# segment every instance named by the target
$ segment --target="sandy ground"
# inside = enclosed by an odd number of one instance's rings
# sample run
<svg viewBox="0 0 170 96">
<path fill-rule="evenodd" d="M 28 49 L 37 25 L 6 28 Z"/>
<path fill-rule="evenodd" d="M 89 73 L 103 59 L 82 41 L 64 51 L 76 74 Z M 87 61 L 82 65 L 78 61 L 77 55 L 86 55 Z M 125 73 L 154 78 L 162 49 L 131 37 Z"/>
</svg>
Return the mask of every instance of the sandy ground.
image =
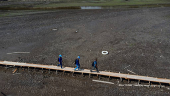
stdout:
<svg viewBox="0 0 170 96">
<path fill-rule="evenodd" d="M 77 56 L 80 55 L 80 60 L 81 68 L 85 68 L 90 69 L 92 60 L 97 57 L 99 70 L 102 70 L 148 76 L 164 78 L 170 78 L 170 38 L 170 8 L 148 8 L 134 9 L 90 10 L 63 10 L 29 15 L 25 15 L 10 17 L 0 17 L 0 61 L 19 61 L 31 63 L 51 64 L 56 65 L 59 53 L 63 55 L 64 66 L 75 67 L 73 63 Z M 71 73 L 62 74 L 62 72 L 57 75 L 53 71 L 50 75 L 46 72 L 42 73 L 36 69 L 36 71 L 31 70 L 31 72 L 21 69 L 16 74 L 12 74 L 14 68 L 8 68 L 6 71 L 5 67 L 0 67 L 0 91 L 8 96 L 48 96 L 46 95 L 53 96 L 77 96 L 81 95 L 90 96 L 104 96 L 102 95 L 111 96 L 131 96 L 135 95 L 142 96 L 153 95 L 170 96 L 169 89 L 165 88 L 160 89 L 156 87 L 151 88 L 145 87 L 139 87 L 117 86 L 120 84 L 127 84 L 127 81 L 121 82 L 116 79 L 112 79 L 113 85 L 93 82 L 92 79 L 99 79 L 96 77 L 88 78 L 88 76 L 82 77 L 82 75 L 77 74 L 73 77 Z M 100 51 L 108 51 L 109 55 L 102 55 Z M 12 53 L 13 52 L 31 52 L 26 54 Z M 101 80 L 107 81 L 108 79 L 102 76 Z M 130 82 L 135 84 L 136 82 Z M 0 96 L 4 96 L 1 93 Z"/>
</svg>

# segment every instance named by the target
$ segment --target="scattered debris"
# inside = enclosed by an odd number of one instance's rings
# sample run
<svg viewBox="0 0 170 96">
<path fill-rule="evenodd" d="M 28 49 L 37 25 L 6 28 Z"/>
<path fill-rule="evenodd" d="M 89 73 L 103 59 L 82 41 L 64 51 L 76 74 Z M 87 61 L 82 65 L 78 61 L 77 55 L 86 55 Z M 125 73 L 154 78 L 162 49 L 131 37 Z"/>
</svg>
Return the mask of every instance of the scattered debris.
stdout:
<svg viewBox="0 0 170 96">
<path fill-rule="evenodd" d="M 125 69 L 131 66 L 129 65 L 124 68 Z"/>
<path fill-rule="evenodd" d="M 13 54 L 11 53 L 6 53 L 9 54 Z"/>
<path fill-rule="evenodd" d="M 105 81 L 97 80 L 93 80 L 91 81 L 97 82 L 110 84 L 114 84 L 115 83 Z"/>
<path fill-rule="evenodd" d="M 165 56 L 161 55 L 160 58 L 163 58 Z"/>
<path fill-rule="evenodd" d="M 12 53 L 17 53 L 15 54 L 19 53 L 23 54 L 21 53 L 26 53 L 27 54 L 31 52 L 14 52 Z"/>
<path fill-rule="evenodd" d="M 146 87 L 160 87 L 160 85 L 148 85 L 136 84 L 120 84 L 117 86 L 133 86 Z M 161 87 L 166 87 L 162 85 L 161 85 Z"/>
<path fill-rule="evenodd" d="M 14 74 L 17 70 L 17 67 L 13 72 Z"/>
<path fill-rule="evenodd" d="M 127 69 L 127 71 L 132 73 L 135 74 L 136 74 L 136 73 L 132 71 Z"/>
<path fill-rule="evenodd" d="M 55 31 L 58 29 L 55 28 L 51 30 Z"/>
<path fill-rule="evenodd" d="M 11 53 L 6 53 L 9 54 L 29 54 L 31 52 L 13 52 Z"/>
<path fill-rule="evenodd" d="M 108 51 L 102 51 L 102 54 L 105 55 L 109 54 Z"/>
</svg>

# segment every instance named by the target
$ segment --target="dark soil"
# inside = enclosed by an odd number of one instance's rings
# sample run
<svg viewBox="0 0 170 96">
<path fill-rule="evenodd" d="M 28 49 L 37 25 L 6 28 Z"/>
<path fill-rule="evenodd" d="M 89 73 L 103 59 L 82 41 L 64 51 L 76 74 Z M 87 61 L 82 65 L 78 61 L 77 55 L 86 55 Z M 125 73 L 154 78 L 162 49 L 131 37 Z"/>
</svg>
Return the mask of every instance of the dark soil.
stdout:
<svg viewBox="0 0 170 96">
<path fill-rule="evenodd" d="M 134 9 L 90 10 L 66 10 L 43 13 L 28 15 L 23 15 L 11 17 L 0 17 L 0 61 L 20 61 L 30 63 L 50 64 L 56 65 L 59 53 L 63 55 L 64 66 L 75 67 L 73 63 L 77 56 L 80 55 L 80 60 L 81 68 L 91 69 L 91 63 L 97 56 L 99 70 L 103 70 L 124 73 L 129 74 L 127 73 L 133 72 L 140 75 L 163 78 L 170 78 L 170 26 L 170 8 L 163 7 L 161 8 L 146 8 Z M 115 78 L 110 81 L 116 84 L 112 85 L 93 82 L 92 79 L 99 79 L 95 76 L 88 78 L 88 75 L 84 77 L 78 73 L 73 77 L 71 73 L 66 73 L 64 76 L 61 71 L 57 76 L 54 71 L 49 75 L 47 70 L 43 73 L 37 69 L 34 72 L 31 68 L 29 73 L 26 68 L 24 69 L 19 68 L 15 74 L 12 73 L 14 68 L 5 69 L 2 65 L 0 68 L 0 92 L 1 92 L 0 96 L 3 96 L 3 93 L 10 96 L 61 96 L 78 96 L 82 95 L 91 96 L 108 96 L 106 95 L 115 96 L 128 96 L 137 95 L 142 96 L 147 95 L 170 96 L 169 89 L 165 88 L 159 88 L 155 87 L 151 88 L 145 87 L 119 87 L 119 83 L 124 84 L 128 81 L 120 82 Z M 30 54 L 6 54 L 13 52 L 30 52 Z M 109 55 L 102 55 L 101 51 L 108 51 Z M 101 80 L 108 81 L 108 77 L 102 77 Z M 58 30 L 51 30 L 56 29 Z"/>
</svg>

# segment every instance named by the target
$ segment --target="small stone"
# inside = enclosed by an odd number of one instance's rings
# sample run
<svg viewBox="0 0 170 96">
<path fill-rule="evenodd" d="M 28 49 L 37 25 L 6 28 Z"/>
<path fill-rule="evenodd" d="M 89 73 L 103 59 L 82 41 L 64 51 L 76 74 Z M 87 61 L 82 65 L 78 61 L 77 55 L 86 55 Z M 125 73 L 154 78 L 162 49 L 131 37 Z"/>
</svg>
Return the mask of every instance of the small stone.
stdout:
<svg viewBox="0 0 170 96">
<path fill-rule="evenodd" d="M 163 58 L 163 55 L 161 55 L 160 58 Z"/>
<path fill-rule="evenodd" d="M 142 56 L 144 56 L 144 53 L 142 53 Z"/>
<path fill-rule="evenodd" d="M 55 31 L 58 29 L 51 29 Z"/>
</svg>

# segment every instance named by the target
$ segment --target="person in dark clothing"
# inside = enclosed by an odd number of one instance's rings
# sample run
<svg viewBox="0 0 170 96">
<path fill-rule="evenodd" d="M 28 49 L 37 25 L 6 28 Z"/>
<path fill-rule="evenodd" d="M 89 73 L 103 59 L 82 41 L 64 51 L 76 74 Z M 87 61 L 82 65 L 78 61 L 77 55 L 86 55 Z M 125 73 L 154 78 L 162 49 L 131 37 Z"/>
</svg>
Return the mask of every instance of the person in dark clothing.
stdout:
<svg viewBox="0 0 170 96">
<path fill-rule="evenodd" d="M 79 55 L 75 61 L 76 66 L 77 66 L 74 70 L 78 69 L 79 71 L 80 66 L 79 61 L 80 57 Z"/>
<path fill-rule="evenodd" d="M 61 66 L 62 69 L 62 55 L 59 55 L 58 62 L 60 63 L 56 66 Z"/>
<path fill-rule="evenodd" d="M 95 70 L 99 73 L 97 65 L 97 57 L 92 64 L 92 68 L 93 67 L 90 71 L 92 72 L 92 70 L 97 69 Z"/>
</svg>

